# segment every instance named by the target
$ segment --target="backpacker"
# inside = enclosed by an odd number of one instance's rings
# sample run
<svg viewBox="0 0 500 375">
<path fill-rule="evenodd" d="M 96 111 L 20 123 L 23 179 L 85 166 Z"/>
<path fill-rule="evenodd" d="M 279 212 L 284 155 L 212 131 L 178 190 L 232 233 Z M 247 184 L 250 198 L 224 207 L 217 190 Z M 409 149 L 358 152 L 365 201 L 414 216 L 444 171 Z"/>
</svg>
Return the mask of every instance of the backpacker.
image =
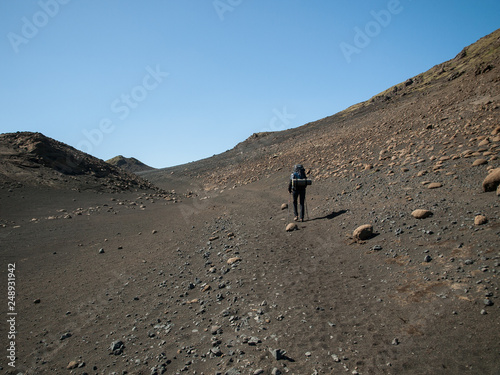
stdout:
<svg viewBox="0 0 500 375">
<path fill-rule="evenodd" d="M 300 164 L 294 166 L 294 170 L 291 176 L 292 184 L 292 188 L 295 189 L 300 188 L 304 188 L 308 185 L 312 185 L 312 181 L 309 179 L 307 179 L 304 167 Z"/>
</svg>

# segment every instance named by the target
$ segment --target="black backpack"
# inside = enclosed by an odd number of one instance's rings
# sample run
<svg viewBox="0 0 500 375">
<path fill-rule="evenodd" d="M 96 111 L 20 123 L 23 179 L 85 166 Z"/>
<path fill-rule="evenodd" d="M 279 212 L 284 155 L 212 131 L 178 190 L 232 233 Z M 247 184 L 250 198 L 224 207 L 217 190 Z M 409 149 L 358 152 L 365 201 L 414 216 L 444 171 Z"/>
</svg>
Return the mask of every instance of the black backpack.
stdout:
<svg viewBox="0 0 500 375">
<path fill-rule="evenodd" d="M 300 188 L 304 188 L 308 185 L 309 185 L 313 184 L 311 180 L 307 179 L 304 167 L 300 164 L 298 164 L 294 166 L 294 170 L 291 176 L 292 184 L 292 188 L 295 189 Z"/>
<path fill-rule="evenodd" d="M 294 170 L 292 176 L 293 179 L 305 179 L 306 177 L 305 169 L 304 168 L 301 164 L 298 164 L 294 166 Z"/>
</svg>

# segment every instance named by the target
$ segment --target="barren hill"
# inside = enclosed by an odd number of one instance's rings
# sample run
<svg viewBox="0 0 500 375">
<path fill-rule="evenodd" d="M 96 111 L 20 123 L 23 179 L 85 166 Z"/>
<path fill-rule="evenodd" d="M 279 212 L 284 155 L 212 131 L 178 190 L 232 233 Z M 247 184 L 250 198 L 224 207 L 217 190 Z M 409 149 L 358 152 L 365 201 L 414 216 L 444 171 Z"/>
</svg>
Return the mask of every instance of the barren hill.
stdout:
<svg viewBox="0 0 500 375">
<path fill-rule="evenodd" d="M 500 103 L 500 29 L 463 49 L 456 57 L 389 89 L 365 102 L 357 104 L 335 115 L 287 131 L 255 134 L 231 150 L 211 158 L 181 166 L 148 172 L 143 176 L 160 185 L 164 181 L 169 181 L 172 172 L 182 176 L 196 177 L 208 189 L 238 186 L 284 171 L 288 172 L 294 163 L 300 162 L 309 167 L 311 177 L 321 180 L 348 176 L 352 173 L 361 171 L 368 166 L 388 172 L 396 168 L 419 160 L 419 154 L 433 148 L 436 154 L 446 148 L 446 143 L 452 139 L 463 144 L 455 150 L 459 155 L 472 143 L 471 138 L 488 137 L 498 124 L 497 114 Z M 495 147 L 494 143 L 488 147 Z"/>
<path fill-rule="evenodd" d="M 125 171 L 55 140 L 49 138 L 40 133 L 24 132 L 0 134 L 0 180 L 3 184 L 18 183 L 33 185 L 45 185 L 60 188 L 66 188 L 80 190 L 91 189 L 109 191 L 117 191 L 143 189 L 154 189 L 153 185 L 131 173 Z"/>
<path fill-rule="evenodd" d="M 225 153 L 190 164 L 139 174 L 183 198 L 174 200 L 143 192 L 114 193 L 50 188 L 49 180 L 81 176 L 57 172 L 59 158 L 15 147 L 16 136 L 8 135 L 9 143 L 2 142 L 3 169 L 16 168 L 8 177 L 31 176 L 45 186 L 0 184 L 0 256 L 8 266 L 0 268 L 0 279 L 16 279 L 15 322 L 0 325 L 0 338 L 16 331 L 6 353 L 14 353 L 15 369 L 4 358 L 0 365 L 4 374 L 130 374 L 141 375 L 182 374 L 252 375 L 287 374 L 450 374 L 497 374 L 500 367 L 500 279 L 500 201 L 493 189 L 482 189 L 485 177 L 499 176 L 500 118 L 500 30 L 464 49 L 457 57 L 336 115 L 284 132 L 256 134 Z M 284 230 L 293 217 L 286 187 L 291 167 L 299 161 L 305 165 L 314 183 L 307 188 L 306 217 L 291 233 Z M 356 237 L 354 231 L 362 225 L 373 228 L 368 236 Z M 82 167 L 85 177 L 73 183 L 85 186 L 89 173 Z M 42 138 L 40 147 L 48 143 L 53 151 L 58 144 Z"/>
<path fill-rule="evenodd" d="M 133 173 L 144 171 L 152 170 L 155 169 L 132 157 L 131 158 L 127 158 L 121 155 L 115 157 L 106 161 L 108 163 L 117 167 L 119 167 Z"/>
</svg>

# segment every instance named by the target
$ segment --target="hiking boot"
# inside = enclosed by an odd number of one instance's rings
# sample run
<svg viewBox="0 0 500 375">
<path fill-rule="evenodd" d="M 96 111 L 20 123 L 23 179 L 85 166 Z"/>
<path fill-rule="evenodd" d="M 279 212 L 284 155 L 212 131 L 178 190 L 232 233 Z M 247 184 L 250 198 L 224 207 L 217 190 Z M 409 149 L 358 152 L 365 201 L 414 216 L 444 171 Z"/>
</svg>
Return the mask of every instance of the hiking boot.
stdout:
<svg viewBox="0 0 500 375">
<path fill-rule="evenodd" d="M 294 216 L 294 221 L 298 221 L 299 219 L 297 215 L 295 218 Z"/>
</svg>

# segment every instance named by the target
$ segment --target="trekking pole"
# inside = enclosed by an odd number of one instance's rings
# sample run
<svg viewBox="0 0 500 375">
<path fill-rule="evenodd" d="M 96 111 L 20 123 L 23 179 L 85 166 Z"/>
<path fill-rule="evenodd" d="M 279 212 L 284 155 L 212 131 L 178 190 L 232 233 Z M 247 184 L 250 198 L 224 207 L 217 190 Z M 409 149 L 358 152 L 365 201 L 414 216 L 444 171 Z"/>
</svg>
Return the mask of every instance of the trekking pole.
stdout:
<svg viewBox="0 0 500 375">
<path fill-rule="evenodd" d="M 310 220 L 309 215 L 308 209 L 307 202 L 305 202 L 306 216 L 308 221 Z"/>
<path fill-rule="evenodd" d="M 290 220 L 290 211 L 291 197 L 291 193 L 289 193 L 288 205 L 287 208 L 288 206 L 287 215 L 287 224 Z"/>
</svg>

